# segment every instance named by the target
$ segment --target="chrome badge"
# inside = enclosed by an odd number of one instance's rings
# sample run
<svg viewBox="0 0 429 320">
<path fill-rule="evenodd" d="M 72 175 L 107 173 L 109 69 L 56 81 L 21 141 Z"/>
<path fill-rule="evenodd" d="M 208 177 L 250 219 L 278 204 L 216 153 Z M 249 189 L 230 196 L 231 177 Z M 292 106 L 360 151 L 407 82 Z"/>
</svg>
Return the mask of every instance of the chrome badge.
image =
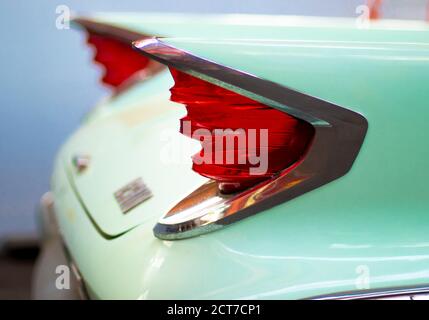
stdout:
<svg viewBox="0 0 429 320">
<path fill-rule="evenodd" d="M 78 173 L 80 173 L 87 169 L 90 163 L 90 159 L 89 155 L 83 154 L 77 154 L 79 155 L 75 155 L 72 159 L 72 163 L 73 165 L 76 169 Z"/>
<path fill-rule="evenodd" d="M 142 178 L 137 178 L 120 189 L 114 193 L 115 198 L 124 214 L 151 197 L 152 197 L 152 194 L 148 187 L 143 182 Z"/>
</svg>

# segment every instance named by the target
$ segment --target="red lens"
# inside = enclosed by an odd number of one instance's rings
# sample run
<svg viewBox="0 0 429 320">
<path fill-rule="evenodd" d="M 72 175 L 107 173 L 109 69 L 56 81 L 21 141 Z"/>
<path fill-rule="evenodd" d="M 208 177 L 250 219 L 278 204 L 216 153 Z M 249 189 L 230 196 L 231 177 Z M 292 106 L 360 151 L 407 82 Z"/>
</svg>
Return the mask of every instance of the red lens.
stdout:
<svg viewBox="0 0 429 320">
<path fill-rule="evenodd" d="M 133 50 L 130 43 L 123 42 L 111 37 L 89 32 L 87 42 L 95 47 L 96 51 L 94 60 L 105 67 L 105 72 L 102 79 L 102 82 L 115 88 L 120 86 L 133 75 L 139 71 L 144 69 L 148 66 L 150 59 Z"/>
<path fill-rule="evenodd" d="M 375 20 L 380 19 L 381 15 L 380 10 L 381 12 L 382 0 L 370 0 L 368 1 L 369 11 L 369 17 L 371 20 Z"/>
<path fill-rule="evenodd" d="M 199 154 L 193 156 L 193 170 L 206 177 L 216 180 L 221 191 L 228 193 L 244 189 L 269 178 L 292 165 L 302 157 L 314 134 L 314 129 L 310 124 L 285 113 L 256 101 L 174 69 L 169 68 L 176 84 L 171 88 L 171 100 L 186 105 L 187 115 L 181 119 L 181 132 L 195 139 L 195 134 L 203 129 L 211 137 L 200 136 L 200 140 L 203 147 Z M 258 174 L 252 174 L 250 169 L 256 165 L 249 162 L 250 156 L 260 156 L 263 151 L 267 156 L 268 164 L 265 172 Z M 234 136 L 234 144 L 227 144 L 228 135 L 235 134 L 227 131 L 219 135 L 214 129 L 238 131 L 244 134 L 245 144 L 239 144 L 239 135 Z M 267 143 L 264 145 L 261 135 L 265 128 L 267 135 Z M 197 158 L 211 159 L 210 163 L 201 163 L 196 161 Z M 227 157 L 233 158 L 235 163 L 227 163 Z M 249 142 L 253 131 L 254 143 Z"/>
</svg>

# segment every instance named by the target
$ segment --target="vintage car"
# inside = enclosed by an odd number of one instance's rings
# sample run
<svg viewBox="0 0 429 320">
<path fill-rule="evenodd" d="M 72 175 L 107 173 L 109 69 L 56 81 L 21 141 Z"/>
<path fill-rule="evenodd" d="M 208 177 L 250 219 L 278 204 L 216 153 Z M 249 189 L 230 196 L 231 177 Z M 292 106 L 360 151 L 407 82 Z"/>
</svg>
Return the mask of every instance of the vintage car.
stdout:
<svg viewBox="0 0 429 320">
<path fill-rule="evenodd" d="M 429 171 L 426 167 L 429 157 L 427 121 L 429 114 L 429 25 L 422 21 L 360 21 L 356 19 L 283 16 L 146 14 L 97 14 L 75 18 L 75 27 L 88 34 L 88 44 L 95 48 L 95 62 L 104 68 L 103 82 L 112 89 L 112 96 L 103 100 L 86 116 L 81 126 L 61 148 L 56 159 L 49 193 L 43 195 L 40 213 L 43 228 L 44 243 L 34 277 L 34 298 L 147 299 L 294 299 L 425 298 L 429 288 Z"/>
</svg>

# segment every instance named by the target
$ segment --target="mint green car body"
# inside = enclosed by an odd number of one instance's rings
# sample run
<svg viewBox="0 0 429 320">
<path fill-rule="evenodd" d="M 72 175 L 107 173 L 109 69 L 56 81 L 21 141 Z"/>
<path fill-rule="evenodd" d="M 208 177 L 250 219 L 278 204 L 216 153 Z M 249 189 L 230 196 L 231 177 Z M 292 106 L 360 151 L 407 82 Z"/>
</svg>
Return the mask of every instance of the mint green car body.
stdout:
<svg viewBox="0 0 429 320">
<path fill-rule="evenodd" d="M 362 290 L 421 287 L 429 284 L 429 171 L 427 167 L 429 156 L 427 120 L 429 116 L 429 28 L 424 23 L 385 21 L 358 28 L 354 20 L 287 17 L 235 16 L 186 17 L 179 15 L 147 15 L 138 16 L 114 15 L 93 16 L 94 20 L 152 35 L 168 36 L 162 41 L 200 57 L 237 69 L 334 103 L 361 114 L 368 120 L 368 130 L 362 147 L 350 171 L 335 181 L 217 231 L 181 241 L 161 241 L 153 235 L 152 229 L 162 215 L 207 180 L 191 170 L 191 159 L 180 163 L 164 163 L 162 155 L 166 144 L 163 133 L 178 130 L 179 118 L 185 114 L 185 107 L 169 101 L 169 88 L 174 84 L 167 70 L 147 81 L 135 85 L 125 92 L 98 105 L 87 117 L 81 127 L 62 147 L 57 157 L 52 179 L 56 216 L 64 242 L 79 269 L 91 298 L 111 299 L 297 299 Z M 114 192 L 137 177 L 142 177 L 155 196 L 126 214 L 122 213 L 113 196 Z M 91 163 L 86 171 L 78 173 L 72 164 L 72 157 L 81 153 L 90 155 Z"/>
</svg>

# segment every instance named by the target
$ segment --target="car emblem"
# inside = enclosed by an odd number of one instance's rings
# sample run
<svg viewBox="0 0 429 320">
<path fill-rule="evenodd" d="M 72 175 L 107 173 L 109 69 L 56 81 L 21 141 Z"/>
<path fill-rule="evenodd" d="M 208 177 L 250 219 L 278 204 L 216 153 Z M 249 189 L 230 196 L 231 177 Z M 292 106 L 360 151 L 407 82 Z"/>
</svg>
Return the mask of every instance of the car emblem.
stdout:
<svg viewBox="0 0 429 320">
<path fill-rule="evenodd" d="M 89 165 L 90 161 L 90 157 L 87 155 L 83 155 L 83 154 L 81 155 L 76 155 L 72 158 L 72 162 L 74 166 L 78 172 L 79 173 L 84 172 L 82 171 L 86 170 Z"/>
<path fill-rule="evenodd" d="M 137 178 L 120 189 L 114 193 L 115 198 L 119 205 L 121 209 L 122 213 L 126 213 L 152 196 L 150 189 L 146 186 L 141 178 Z"/>
</svg>

